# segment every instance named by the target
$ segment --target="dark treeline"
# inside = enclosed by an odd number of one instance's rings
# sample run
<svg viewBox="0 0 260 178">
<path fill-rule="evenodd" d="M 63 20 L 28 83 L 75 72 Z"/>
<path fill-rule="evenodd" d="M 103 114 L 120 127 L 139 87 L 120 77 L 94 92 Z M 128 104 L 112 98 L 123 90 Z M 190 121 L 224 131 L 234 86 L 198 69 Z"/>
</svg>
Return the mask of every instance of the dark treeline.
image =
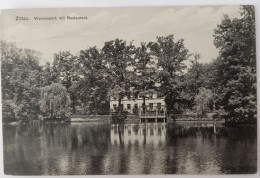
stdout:
<svg viewBox="0 0 260 178">
<path fill-rule="evenodd" d="M 43 66 L 39 65 L 40 53 L 30 49 L 20 49 L 15 44 L 1 41 L 3 120 L 9 122 L 15 120 L 31 121 L 46 118 L 56 119 L 69 118 L 71 114 L 109 114 L 109 97 L 117 97 L 119 106 L 123 97 L 141 96 L 145 104 L 146 95 L 156 92 L 165 98 L 168 112 L 192 112 L 204 117 L 206 113 L 214 111 L 221 117 L 236 121 L 255 120 L 256 116 L 256 61 L 255 28 L 254 10 L 253 6 L 241 6 L 241 19 L 230 19 L 226 14 L 214 32 L 214 44 L 219 50 L 219 56 L 210 63 L 204 64 L 199 62 L 200 54 L 191 54 L 185 46 L 182 39 L 176 40 L 173 35 L 158 37 L 155 42 L 142 43 L 138 46 L 134 46 L 132 42 L 126 42 L 125 40 L 117 39 L 105 42 L 102 48 L 92 47 L 80 51 L 79 55 L 74 55 L 67 51 L 62 51 L 54 54 L 54 62 Z M 186 66 L 184 62 L 191 59 L 191 66 Z M 120 106 L 117 112 L 121 112 Z"/>
</svg>

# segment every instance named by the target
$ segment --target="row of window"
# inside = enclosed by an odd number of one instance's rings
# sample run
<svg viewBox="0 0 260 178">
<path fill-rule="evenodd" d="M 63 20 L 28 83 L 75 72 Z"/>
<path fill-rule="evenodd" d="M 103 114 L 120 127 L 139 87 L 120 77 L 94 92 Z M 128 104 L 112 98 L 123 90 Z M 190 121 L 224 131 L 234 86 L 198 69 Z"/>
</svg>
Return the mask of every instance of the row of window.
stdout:
<svg viewBox="0 0 260 178">
<path fill-rule="evenodd" d="M 153 109 L 154 105 L 153 104 L 155 103 L 149 103 L 149 109 Z M 127 108 L 125 109 L 130 110 L 131 110 L 131 104 L 127 104 Z M 158 110 L 159 109 L 161 109 L 161 103 L 157 103 Z M 115 104 L 113 104 L 113 109 L 117 109 L 117 105 Z M 134 108 L 138 108 L 138 104 L 134 104 Z M 124 106 L 125 105 L 121 104 L 121 107 L 124 108 Z"/>
<path fill-rule="evenodd" d="M 148 98 L 149 99 L 158 98 L 162 98 L 162 95 L 158 93 L 156 97 L 154 94 L 150 94 Z M 132 99 L 143 98 L 141 96 L 135 95 L 137 96 L 133 96 Z M 114 100 L 117 100 L 117 98 L 115 97 L 111 98 Z M 131 99 L 131 97 L 127 97 L 124 99 Z"/>
</svg>

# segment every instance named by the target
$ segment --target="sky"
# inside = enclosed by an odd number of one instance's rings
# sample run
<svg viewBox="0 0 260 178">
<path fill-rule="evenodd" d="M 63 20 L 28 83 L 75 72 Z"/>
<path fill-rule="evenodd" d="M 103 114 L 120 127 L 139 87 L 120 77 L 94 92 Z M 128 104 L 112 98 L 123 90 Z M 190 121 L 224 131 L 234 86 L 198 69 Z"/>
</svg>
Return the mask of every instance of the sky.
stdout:
<svg viewBox="0 0 260 178">
<path fill-rule="evenodd" d="M 184 44 L 190 53 L 200 53 L 201 57 L 200 62 L 207 63 L 218 57 L 218 49 L 214 46 L 213 39 L 214 30 L 223 18 L 223 14 L 227 14 L 232 18 L 240 17 L 239 10 L 239 6 L 169 6 L 165 7 L 124 7 L 102 8 L 98 7 L 90 8 L 38 9 L 30 9 L 2 11 L 2 29 L 1 38 L 9 42 L 15 42 L 19 48 L 30 48 L 41 52 L 42 54 L 40 63 L 53 62 L 53 54 L 62 51 L 69 51 L 76 55 L 82 50 L 95 46 L 102 48 L 104 42 L 118 38 L 123 39 L 129 42 L 132 41 L 137 46 L 142 42 L 156 41 L 156 36 L 165 36 L 173 34 L 176 42 L 179 39 L 184 39 Z M 84 20 L 34 20 L 34 17 L 61 17 L 65 16 L 88 17 Z M 16 20 L 16 16 L 29 18 L 31 20 Z"/>
</svg>

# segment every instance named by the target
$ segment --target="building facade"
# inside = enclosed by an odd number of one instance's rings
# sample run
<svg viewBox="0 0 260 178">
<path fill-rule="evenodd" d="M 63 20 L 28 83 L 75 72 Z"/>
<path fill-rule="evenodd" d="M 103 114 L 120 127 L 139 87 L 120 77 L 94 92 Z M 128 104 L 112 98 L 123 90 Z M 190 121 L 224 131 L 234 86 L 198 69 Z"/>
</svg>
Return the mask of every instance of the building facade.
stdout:
<svg viewBox="0 0 260 178">
<path fill-rule="evenodd" d="M 141 107 L 142 107 L 143 101 L 143 97 L 131 98 L 124 97 L 121 101 L 121 106 L 123 109 L 123 111 L 127 111 L 129 113 L 133 114 L 137 114 Z M 145 99 L 145 102 L 147 110 L 151 110 L 160 109 L 163 107 L 161 106 L 165 106 L 165 102 L 163 97 L 160 97 L 156 94 L 152 94 L 154 95 L 151 95 Z M 115 112 L 117 110 L 118 106 L 118 99 L 113 97 L 111 97 L 110 100 L 110 110 L 111 112 Z"/>
</svg>

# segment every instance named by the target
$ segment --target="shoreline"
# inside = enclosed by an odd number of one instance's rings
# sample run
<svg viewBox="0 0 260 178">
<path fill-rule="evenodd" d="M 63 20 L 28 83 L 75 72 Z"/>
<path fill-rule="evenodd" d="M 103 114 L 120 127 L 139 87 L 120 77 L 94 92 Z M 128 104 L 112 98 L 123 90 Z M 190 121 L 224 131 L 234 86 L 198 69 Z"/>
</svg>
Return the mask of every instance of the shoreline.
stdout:
<svg viewBox="0 0 260 178">
<path fill-rule="evenodd" d="M 58 120 L 48 121 L 44 121 L 30 122 L 26 122 L 16 121 L 7 123 L 3 122 L 2 125 L 9 125 L 13 126 L 22 125 L 33 125 L 40 124 L 59 123 L 74 123 L 93 122 L 99 123 L 102 122 L 109 122 L 113 121 L 112 119 L 108 117 L 103 117 L 105 118 L 73 118 L 70 120 L 62 120 L 56 121 Z M 222 125 L 226 127 L 239 127 L 248 126 L 252 127 L 253 126 L 257 126 L 257 123 L 226 123 L 223 121 L 205 120 L 178 120 L 168 119 L 168 122 L 171 123 L 184 124 L 188 123 L 209 124 L 218 125 Z M 121 122 L 115 122 L 118 123 L 135 121 L 139 121 L 138 117 L 134 119 L 127 119 Z M 147 122 L 150 123 L 155 123 L 153 122 Z"/>
</svg>

